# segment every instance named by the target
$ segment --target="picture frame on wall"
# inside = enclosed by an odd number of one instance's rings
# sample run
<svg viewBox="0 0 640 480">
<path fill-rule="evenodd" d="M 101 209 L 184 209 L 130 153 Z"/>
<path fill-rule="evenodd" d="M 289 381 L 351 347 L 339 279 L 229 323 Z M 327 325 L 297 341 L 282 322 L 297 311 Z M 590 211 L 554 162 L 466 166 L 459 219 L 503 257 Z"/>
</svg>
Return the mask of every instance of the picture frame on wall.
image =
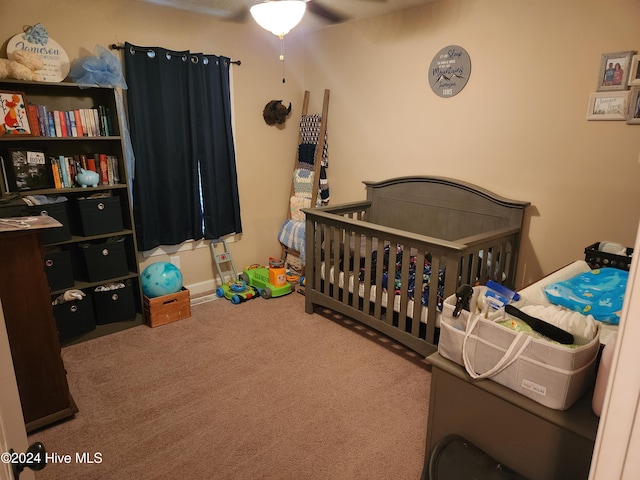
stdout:
<svg viewBox="0 0 640 480">
<path fill-rule="evenodd" d="M 640 125 L 640 86 L 633 86 L 630 92 L 630 96 L 628 113 L 627 124 L 634 125 Z"/>
<path fill-rule="evenodd" d="M 607 91 L 626 90 L 628 87 L 629 71 L 631 67 L 633 54 L 637 53 L 634 51 L 625 51 L 621 52 L 615 52 L 602 54 L 601 59 L 598 81 L 597 91 Z"/>
<path fill-rule="evenodd" d="M 628 116 L 629 95 L 629 91 L 621 92 L 606 92 L 590 93 L 589 106 L 587 114 L 587 120 L 626 120 Z"/>
<path fill-rule="evenodd" d="M 633 55 L 631 62 L 631 65 L 629 71 L 628 85 L 633 86 L 640 85 L 640 55 Z"/>
<path fill-rule="evenodd" d="M 24 93 L 12 91 L 0 91 L 0 135 L 32 135 L 27 113 L 27 105 Z"/>
</svg>

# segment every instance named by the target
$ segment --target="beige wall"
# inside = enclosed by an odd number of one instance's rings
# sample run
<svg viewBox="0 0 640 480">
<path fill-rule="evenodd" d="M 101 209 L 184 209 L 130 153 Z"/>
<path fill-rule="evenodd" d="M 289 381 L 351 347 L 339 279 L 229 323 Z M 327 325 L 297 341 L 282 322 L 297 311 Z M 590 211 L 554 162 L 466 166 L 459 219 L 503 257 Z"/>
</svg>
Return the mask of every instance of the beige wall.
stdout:
<svg viewBox="0 0 640 480">
<path fill-rule="evenodd" d="M 582 256 L 585 245 L 608 239 L 633 246 L 640 213 L 640 128 L 623 122 L 589 122 L 585 120 L 590 92 L 595 92 L 601 53 L 640 49 L 640 31 L 637 27 L 640 7 L 639 1 L 553 0 L 441 0 L 397 14 L 338 28 L 327 29 L 306 37 L 305 84 L 308 89 L 331 88 L 332 100 L 329 124 L 331 157 L 330 174 L 332 201 L 341 202 L 363 196 L 360 180 L 377 180 L 397 175 L 430 174 L 461 178 L 507 197 L 532 202 L 527 215 L 518 280 L 522 286 Z M 468 51 L 472 64 L 470 81 L 458 96 L 444 99 L 433 94 L 428 84 L 428 68 L 434 55 L 444 46 L 458 44 Z"/>
<path fill-rule="evenodd" d="M 239 24 L 128 0 L 95 3 L 77 0 L 0 2 L 0 39 L 5 42 L 27 25 L 42 22 L 52 37 L 65 48 L 71 59 L 91 54 L 94 46 L 122 42 L 226 55 L 242 61 L 241 67 L 233 66 L 235 135 L 244 233 L 230 246 L 238 269 L 280 253 L 276 237 L 285 214 L 297 139 L 297 125 L 304 88 L 312 92 L 312 111 L 319 111 L 323 89 L 331 89 L 329 120 L 330 163 L 329 174 L 332 203 L 365 198 L 361 180 L 376 180 L 399 175 L 422 174 L 444 175 L 470 181 L 506 197 L 533 202 L 526 219 L 518 285 L 526 284 L 581 256 L 586 245 L 603 239 L 633 245 L 639 218 L 640 128 L 620 122 L 586 122 L 589 93 L 595 91 L 601 53 L 640 49 L 640 34 L 637 28 L 640 4 L 637 0 L 562 0 L 441 0 L 403 12 L 361 22 L 337 26 L 313 33 L 293 32 L 286 37 L 286 83 L 282 85 L 282 65 L 278 60 L 280 46 L 276 38 L 250 22 Z M 472 57 L 471 81 L 459 95 L 445 100 L 433 94 L 427 83 L 427 69 L 435 52 L 452 43 L 464 47 Z M 179 253 L 187 285 L 210 285 L 214 269 L 207 248 Z M 267 126 L 262 119 L 262 108 L 271 98 L 293 102 L 294 113 L 283 129 Z M 166 257 L 142 258 L 142 266 Z"/>
</svg>

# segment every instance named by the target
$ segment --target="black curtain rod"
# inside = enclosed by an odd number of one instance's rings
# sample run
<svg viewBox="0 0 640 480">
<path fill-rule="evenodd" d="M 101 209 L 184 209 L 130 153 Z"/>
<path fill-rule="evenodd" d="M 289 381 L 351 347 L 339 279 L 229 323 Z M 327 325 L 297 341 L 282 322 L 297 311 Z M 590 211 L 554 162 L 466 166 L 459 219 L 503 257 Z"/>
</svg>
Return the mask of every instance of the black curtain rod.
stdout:
<svg viewBox="0 0 640 480">
<path fill-rule="evenodd" d="M 114 43 L 109 45 L 109 49 L 114 50 L 123 50 L 125 47 L 123 45 L 119 45 Z M 239 66 L 241 65 L 241 61 L 239 60 L 235 61 L 230 61 L 231 64 L 234 64 Z M 177 53 L 182 53 L 180 52 L 174 52 Z"/>
</svg>

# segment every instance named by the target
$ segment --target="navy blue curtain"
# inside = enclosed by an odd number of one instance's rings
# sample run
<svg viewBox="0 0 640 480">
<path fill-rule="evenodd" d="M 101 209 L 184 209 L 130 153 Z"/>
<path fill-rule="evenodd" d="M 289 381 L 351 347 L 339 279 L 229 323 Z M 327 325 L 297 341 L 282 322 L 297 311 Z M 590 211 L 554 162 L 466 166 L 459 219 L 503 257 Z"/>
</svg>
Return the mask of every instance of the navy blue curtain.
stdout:
<svg viewBox="0 0 640 480">
<path fill-rule="evenodd" d="M 125 43 L 125 76 L 128 87 L 127 102 L 132 143 L 136 158 L 133 187 L 134 195 L 133 207 L 139 250 L 148 250 L 161 245 L 175 245 L 191 239 L 215 239 L 228 234 L 242 232 L 231 119 L 230 84 L 229 77 L 230 59 L 222 56 L 172 51 L 158 47 L 141 47 Z"/>
</svg>

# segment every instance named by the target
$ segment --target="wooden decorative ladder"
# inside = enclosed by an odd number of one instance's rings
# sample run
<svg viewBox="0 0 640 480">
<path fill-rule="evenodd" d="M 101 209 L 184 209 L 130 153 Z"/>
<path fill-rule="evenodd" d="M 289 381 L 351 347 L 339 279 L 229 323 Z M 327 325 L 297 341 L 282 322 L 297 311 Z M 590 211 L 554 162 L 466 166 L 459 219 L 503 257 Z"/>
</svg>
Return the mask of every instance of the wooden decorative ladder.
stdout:
<svg viewBox="0 0 640 480">
<path fill-rule="evenodd" d="M 320 130 L 314 156 L 314 174 L 311 198 L 311 209 L 317 205 L 324 146 L 327 129 L 328 111 L 330 91 L 325 88 L 320 125 Z M 301 120 L 308 115 L 310 96 L 310 91 L 305 91 L 304 95 Z M 300 256 L 300 252 L 281 243 L 282 249 L 282 259 L 286 261 L 287 255 Z M 303 141 L 303 133 L 300 129 L 298 139 L 298 148 L 296 148 L 296 153 L 294 161 L 294 168 L 293 173 L 298 167 L 298 155 L 299 147 Z M 290 198 L 296 195 L 294 182 L 292 181 L 290 195 L 288 199 L 287 220 L 291 220 Z"/>
</svg>

